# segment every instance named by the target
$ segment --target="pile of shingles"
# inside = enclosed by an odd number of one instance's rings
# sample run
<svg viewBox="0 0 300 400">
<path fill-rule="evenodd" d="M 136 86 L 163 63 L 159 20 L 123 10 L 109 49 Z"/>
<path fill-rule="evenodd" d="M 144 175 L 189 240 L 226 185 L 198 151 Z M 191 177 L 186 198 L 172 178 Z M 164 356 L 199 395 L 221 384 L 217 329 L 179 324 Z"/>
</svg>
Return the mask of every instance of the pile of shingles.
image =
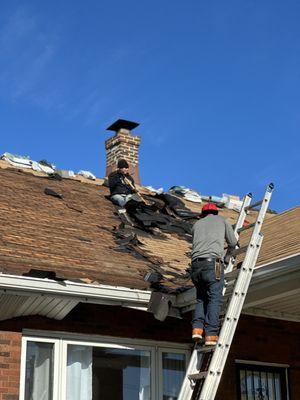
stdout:
<svg viewBox="0 0 300 400">
<path fill-rule="evenodd" d="M 189 210 L 181 200 L 175 196 L 165 193 L 144 196 L 145 203 L 134 199 L 126 204 L 126 216 L 123 212 L 118 214 L 121 220 L 120 225 L 114 229 L 113 233 L 117 246 L 117 251 L 126 253 L 130 253 L 137 258 L 141 258 L 150 263 L 151 267 L 148 271 L 156 275 L 156 282 L 152 282 L 152 287 L 160 290 L 169 292 L 185 290 L 187 283 L 187 277 L 182 270 L 179 271 L 170 264 L 157 255 L 149 254 L 144 245 L 144 241 L 154 236 L 157 240 L 169 242 L 170 234 L 190 242 L 192 238 L 192 229 L 193 223 L 199 218 L 200 213 Z"/>
<path fill-rule="evenodd" d="M 200 214 L 189 210 L 180 199 L 172 195 L 165 193 L 161 194 L 150 195 L 144 196 L 145 202 L 132 199 L 126 205 L 127 216 L 130 217 L 129 223 L 133 226 L 144 231 L 156 234 L 158 230 L 164 233 L 173 233 L 178 235 L 186 240 L 191 241 L 191 238 L 193 222 L 198 219 Z"/>
</svg>

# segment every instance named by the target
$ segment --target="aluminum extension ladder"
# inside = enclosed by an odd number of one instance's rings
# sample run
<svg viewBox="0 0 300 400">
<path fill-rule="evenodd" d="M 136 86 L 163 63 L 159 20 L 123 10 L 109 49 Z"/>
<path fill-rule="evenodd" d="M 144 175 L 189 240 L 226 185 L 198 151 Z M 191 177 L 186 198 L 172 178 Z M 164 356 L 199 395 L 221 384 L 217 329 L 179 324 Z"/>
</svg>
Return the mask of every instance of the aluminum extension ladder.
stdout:
<svg viewBox="0 0 300 400">
<path fill-rule="evenodd" d="M 245 195 L 239 217 L 234 230 L 235 234 L 238 240 L 240 232 L 246 229 L 253 228 L 251 239 L 247 246 L 234 250 L 226 271 L 226 274 L 232 271 L 236 255 L 240 254 L 246 251 L 245 257 L 238 274 L 221 329 L 218 342 L 216 346 L 202 346 L 196 345 L 193 351 L 185 377 L 177 400 L 214 400 L 216 395 L 237 325 L 243 306 L 263 239 L 263 235 L 260 233 L 262 224 L 267 211 L 274 187 L 272 183 L 267 186 L 265 194 L 262 200 L 250 205 L 252 198 L 251 194 Z M 243 227 L 246 216 L 249 210 L 259 206 L 260 208 L 255 223 Z"/>
</svg>

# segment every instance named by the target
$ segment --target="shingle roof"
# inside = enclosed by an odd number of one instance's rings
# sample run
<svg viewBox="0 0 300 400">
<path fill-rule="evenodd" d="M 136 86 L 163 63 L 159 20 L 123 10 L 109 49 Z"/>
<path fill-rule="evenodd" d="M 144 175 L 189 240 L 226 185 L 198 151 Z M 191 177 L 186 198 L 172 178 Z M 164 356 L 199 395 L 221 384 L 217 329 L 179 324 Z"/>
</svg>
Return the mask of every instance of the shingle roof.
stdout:
<svg viewBox="0 0 300 400">
<path fill-rule="evenodd" d="M 114 229 L 119 226 L 120 221 L 111 202 L 104 197 L 108 194 L 108 189 L 102 185 L 102 180 L 91 182 L 84 178 L 72 179 L 52 180 L 40 173 L 9 168 L 7 164 L 0 161 L 0 272 L 19 275 L 33 268 L 55 271 L 57 275 L 70 279 L 79 279 L 91 282 L 142 289 L 148 287 L 142 277 L 150 270 L 159 270 L 176 285 L 183 285 L 188 283 L 178 277 L 185 271 L 189 261 L 190 244 L 176 235 L 165 234 L 161 237 L 148 234 L 137 235 L 140 242 L 127 251 L 119 247 L 114 236 Z M 259 265 L 300 252 L 300 207 L 278 215 L 268 216 L 263 228 L 265 235 L 265 239 L 258 263 Z M 225 210 L 221 212 L 233 223 L 238 215 L 235 211 Z M 45 187 L 62 194 L 63 199 L 45 195 Z M 194 211 L 200 210 L 201 205 L 186 201 L 186 205 Z M 248 218 L 251 222 L 253 213 Z"/>
</svg>

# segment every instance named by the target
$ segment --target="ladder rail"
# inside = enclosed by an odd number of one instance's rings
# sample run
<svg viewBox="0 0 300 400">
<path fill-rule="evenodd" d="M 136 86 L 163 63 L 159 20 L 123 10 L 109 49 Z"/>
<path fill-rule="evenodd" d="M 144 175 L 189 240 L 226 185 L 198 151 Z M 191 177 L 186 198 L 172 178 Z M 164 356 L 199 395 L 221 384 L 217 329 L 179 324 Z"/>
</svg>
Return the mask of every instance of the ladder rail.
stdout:
<svg viewBox="0 0 300 400">
<path fill-rule="evenodd" d="M 201 353 L 196 347 L 193 351 L 187 371 L 177 400 L 187 400 L 196 399 L 195 394 L 198 400 L 213 400 L 215 397 L 234 335 L 236 328 L 250 283 L 254 268 L 256 263 L 263 238 L 260 232 L 263 221 L 268 208 L 274 186 L 273 184 L 268 184 L 264 197 L 261 201 L 261 207 L 257 216 L 252 234 L 241 269 L 236 280 L 233 291 L 222 326 L 218 343 L 211 358 L 207 374 L 200 370 L 204 357 L 205 352 Z M 234 230 L 235 234 L 238 240 L 240 230 L 243 226 L 253 196 L 249 194 L 245 196 L 239 217 Z M 194 390 L 196 382 L 188 376 L 203 376 L 207 376 L 202 381 L 200 396 L 198 391 Z M 232 256 L 225 273 L 231 272 L 233 268 L 234 259 Z"/>
<path fill-rule="evenodd" d="M 213 400 L 217 392 L 219 384 L 225 365 L 226 361 L 233 339 L 237 325 L 243 306 L 257 260 L 263 239 L 263 235 L 260 233 L 263 221 L 267 211 L 271 197 L 274 188 L 274 184 L 269 184 L 266 190 L 256 221 L 245 258 L 242 264 L 241 270 L 236 281 L 233 293 L 226 313 L 224 322 L 222 326 L 218 343 L 210 363 L 208 375 L 204 381 L 199 398 L 199 400 Z"/>
<path fill-rule="evenodd" d="M 249 258 L 254 257 L 250 261 L 245 263 L 243 272 L 247 272 L 247 275 L 240 273 L 235 286 L 232 300 L 229 305 L 221 330 L 217 346 L 209 367 L 209 372 L 204 382 L 199 399 L 200 400 L 212 400 L 216 395 L 221 378 L 233 339 L 246 296 L 247 290 L 250 283 L 253 272 L 254 266 L 258 257 L 260 244 L 255 244 L 249 253 Z M 262 243 L 262 235 L 260 240 L 258 238 L 258 243 Z"/>
<path fill-rule="evenodd" d="M 204 355 L 198 352 L 199 351 L 195 348 L 192 353 L 188 368 L 185 375 L 180 391 L 179 395 L 177 400 L 183 400 L 190 399 L 193 393 L 194 386 L 189 376 L 197 373 L 197 364 L 201 364 Z M 252 200 L 252 194 L 248 192 L 244 197 L 240 213 L 237 221 L 234 228 L 234 233 L 238 241 L 239 237 L 239 231 L 243 226 L 245 219 L 247 215 L 246 207 L 249 207 Z M 226 269 L 225 273 L 231 272 L 233 269 L 235 258 L 232 256 Z M 226 288 L 226 285 L 224 285 L 223 294 L 224 296 Z"/>
<path fill-rule="evenodd" d="M 244 197 L 240 213 L 237 221 L 235 225 L 234 231 L 237 241 L 239 238 L 239 230 L 242 228 L 247 215 L 247 213 L 246 208 L 249 207 L 252 199 L 252 195 L 253 194 L 249 193 Z M 233 269 L 235 258 L 230 256 L 230 260 L 226 268 L 225 274 L 226 274 L 232 271 Z"/>
<path fill-rule="evenodd" d="M 197 365 L 198 367 L 201 360 L 199 360 L 199 355 L 200 357 L 202 356 L 198 354 L 198 352 L 197 348 L 194 348 L 189 363 L 185 376 L 184 380 L 179 393 L 177 400 L 183 400 L 190 399 L 192 395 L 194 387 L 190 379 L 189 380 L 189 376 L 197 372 Z"/>
</svg>

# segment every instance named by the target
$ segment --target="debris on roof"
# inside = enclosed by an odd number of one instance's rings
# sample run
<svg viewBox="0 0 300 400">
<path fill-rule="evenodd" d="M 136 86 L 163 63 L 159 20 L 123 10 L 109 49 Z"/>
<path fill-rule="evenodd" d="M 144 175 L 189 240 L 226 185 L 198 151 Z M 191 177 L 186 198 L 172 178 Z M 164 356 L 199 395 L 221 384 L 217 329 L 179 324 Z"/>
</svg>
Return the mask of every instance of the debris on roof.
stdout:
<svg viewBox="0 0 300 400">
<path fill-rule="evenodd" d="M 78 175 L 80 175 L 88 179 L 92 180 L 96 180 L 96 176 L 89 171 L 80 170 L 78 173 Z"/>
<path fill-rule="evenodd" d="M 45 188 L 44 191 L 45 194 L 48 195 L 62 199 L 63 199 L 63 195 L 58 193 L 52 189 L 50 188 Z"/>
<path fill-rule="evenodd" d="M 170 194 L 154 194 L 151 196 L 144 196 L 149 204 L 132 199 L 127 202 L 125 206 L 131 220 L 131 225 L 135 226 L 148 232 L 152 232 L 152 228 L 159 228 L 162 232 L 175 233 L 189 241 L 191 241 L 192 226 L 192 220 L 199 218 L 200 214 L 190 211 L 181 200 Z M 122 219 L 122 213 L 119 213 L 119 214 Z M 128 220 L 127 215 L 123 216 Z"/>
<path fill-rule="evenodd" d="M 75 176 L 75 175 L 74 171 L 70 170 L 56 169 L 56 171 L 55 172 L 63 178 L 67 178 L 66 179 L 70 178 L 74 178 Z"/>
<path fill-rule="evenodd" d="M 75 178 L 76 174 L 71 170 L 57 169 L 55 165 L 48 161 L 43 159 L 37 162 L 38 161 L 31 160 L 29 156 L 18 155 L 6 152 L 6 153 L 2 154 L 1 159 L 7 162 L 14 167 L 19 168 L 32 169 L 33 171 L 42 172 L 48 175 L 51 179 L 67 178 L 71 179 Z M 82 176 L 83 178 L 95 181 L 97 178 L 92 172 L 88 171 L 80 170 L 77 175 Z"/>
<path fill-rule="evenodd" d="M 143 187 L 145 188 L 151 192 L 154 193 L 158 194 L 162 194 L 164 191 L 164 189 L 162 187 L 158 189 L 156 189 L 151 186 L 147 186 Z"/>
<path fill-rule="evenodd" d="M 187 188 L 184 186 L 172 186 L 169 190 L 168 192 L 174 194 L 178 195 L 185 198 L 186 200 L 197 203 L 202 203 L 202 199 L 200 193 L 199 193 L 195 190 L 188 188 Z"/>
<path fill-rule="evenodd" d="M 25 276 L 43 279 L 49 279 L 57 281 L 62 282 L 66 280 L 64 277 L 58 277 L 54 271 L 41 270 L 37 269 L 30 269 L 30 271 L 28 272 L 23 273 L 22 275 Z"/>
</svg>

